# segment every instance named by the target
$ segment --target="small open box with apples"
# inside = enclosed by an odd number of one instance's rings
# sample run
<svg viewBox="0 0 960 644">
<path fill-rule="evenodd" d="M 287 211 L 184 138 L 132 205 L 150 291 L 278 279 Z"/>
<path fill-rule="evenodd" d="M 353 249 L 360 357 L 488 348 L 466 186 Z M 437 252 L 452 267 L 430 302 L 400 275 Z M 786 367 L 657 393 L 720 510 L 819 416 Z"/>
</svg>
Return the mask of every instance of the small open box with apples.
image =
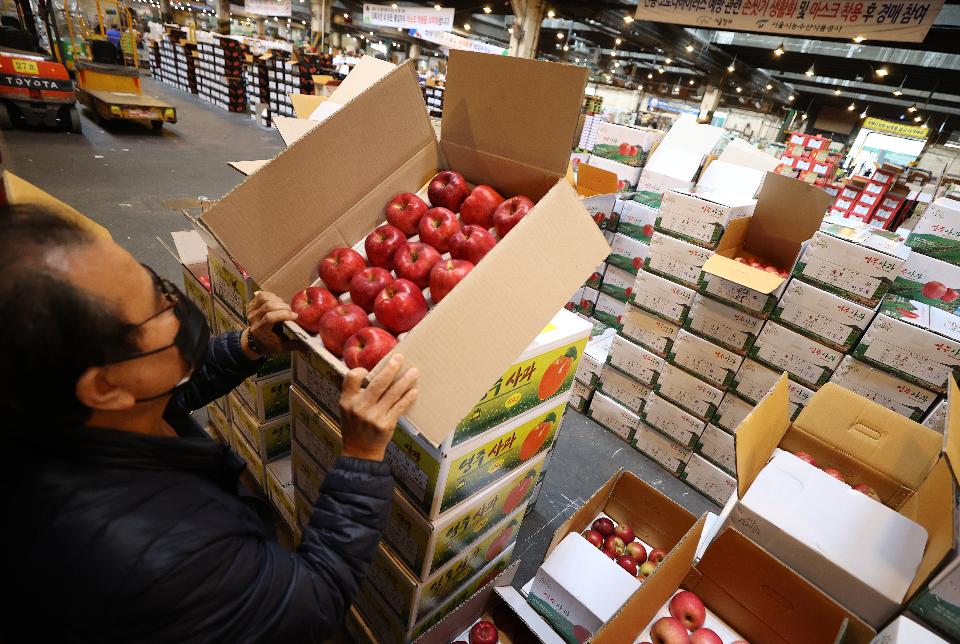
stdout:
<svg viewBox="0 0 960 644">
<path fill-rule="evenodd" d="M 731 220 L 716 246 L 716 253 L 704 262 L 698 290 L 755 314 L 769 314 L 780 295 L 805 241 L 817 232 L 830 201 L 829 195 L 819 189 L 799 181 L 768 172 L 759 193 L 752 216 Z"/>
<path fill-rule="evenodd" d="M 810 644 L 814 642 L 854 644 L 868 644 L 874 631 L 795 572 L 735 530 L 727 528 L 720 531 L 696 562 L 697 539 L 686 538 L 656 572 L 591 639 L 597 644 L 619 644 L 632 642 L 646 644 L 745 644 L 749 642 L 768 644 Z"/>
<path fill-rule="evenodd" d="M 871 625 L 881 626 L 920 588 L 954 546 L 957 509 L 955 503 L 956 482 L 951 467 L 952 438 L 948 429 L 946 437 L 830 382 L 821 388 L 792 423 L 785 374 L 737 429 L 735 439 L 738 491 L 723 512 L 726 520 Z"/>
<path fill-rule="evenodd" d="M 397 311 L 394 329 L 410 328 L 392 351 L 420 370 L 419 398 L 402 422 L 437 446 L 544 327 L 610 249 L 564 176 L 586 75 L 582 68 L 464 52 L 452 52 L 448 69 L 442 132 L 439 142 L 425 110 L 415 71 L 410 63 L 391 70 L 307 132 L 204 214 L 200 221 L 264 288 L 288 300 L 316 280 L 320 263 L 336 248 L 351 248 L 382 224 L 385 209 L 394 197 L 427 189 L 439 207 L 467 203 L 467 185 L 487 184 L 503 197 L 528 196 L 527 214 L 506 234 L 521 210 L 514 210 L 496 245 L 457 287 L 447 293 L 425 318 L 425 299 L 419 288 L 388 290 L 388 304 Z M 347 365 L 300 324 L 286 326 L 342 377 Z M 390 230 L 377 232 L 371 242 L 386 263 L 409 243 Z M 459 223 L 454 215 L 423 216 L 425 230 L 448 242 Z M 361 308 L 347 307 L 334 346 L 370 323 Z M 391 217 L 399 224 L 412 224 L 403 216 L 417 211 L 405 205 Z M 335 268 L 357 258 L 344 250 L 334 255 Z M 410 270 L 429 252 L 420 247 Z M 545 102 L 555 108 L 544 118 L 540 108 Z M 459 264 L 451 262 L 447 277 L 455 277 Z M 342 290 L 349 286 L 345 281 L 326 285 Z M 440 173 L 433 191 L 427 185 Z M 408 306 L 416 315 L 400 315 Z"/>
</svg>

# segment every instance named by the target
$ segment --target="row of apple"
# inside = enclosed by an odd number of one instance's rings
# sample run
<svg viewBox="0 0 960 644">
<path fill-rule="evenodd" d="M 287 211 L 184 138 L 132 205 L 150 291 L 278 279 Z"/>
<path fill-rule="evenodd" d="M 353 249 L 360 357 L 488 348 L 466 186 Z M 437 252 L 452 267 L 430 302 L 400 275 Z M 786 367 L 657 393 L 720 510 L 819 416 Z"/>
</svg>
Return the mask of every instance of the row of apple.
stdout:
<svg viewBox="0 0 960 644">
<path fill-rule="evenodd" d="M 852 487 L 854 490 L 862 493 L 879 502 L 883 501 L 871 485 L 861 483 Z M 845 484 L 847 483 L 845 475 L 835 468 L 830 467 L 820 468 L 823 472 Z M 798 451 L 793 454 L 805 462 L 815 467 L 820 467 L 809 453 L 802 451 Z"/>
<path fill-rule="evenodd" d="M 625 523 L 615 524 L 609 517 L 600 517 L 594 521 L 590 528 L 583 533 L 584 538 L 590 543 L 599 549 L 628 573 L 642 581 L 653 572 L 667 554 L 664 550 L 655 547 L 648 552 L 643 543 L 636 539 L 635 531 Z"/>
<path fill-rule="evenodd" d="M 291 307 L 298 315 L 298 322 L 306 331 L 318 335 L 326 348 L 345 362 L 349 368 L 362 367 L 371 370 L 396 344 L 398 335 L 409 331 L 425 317 L 431 304 L 438 304 L 527 213 L 535 204 L 522 194 L 505 200 L 490 186 L 481 184 L 471 189 L 462 175 L 453 171 L 440 171 L 428 184 L 429 205 L 414 193 L 398 193 L 385 207 L 384 214 L 388 223 L 378 227 L 364 239 L 365 257 L 353 248 L 335 247 L 318 265 L 318 273 L 326 288 L 318 286 L 307 287 L 292 298 Z M 380 326 L 371 325 L 371 313 Z M 423 291 L 429 287 L 429 302 Z"/>
<path fill-rule="evenodd" d="M 712 629 L 705 626 L 707 615 L 707 610 L 702 600 L 694 592 L 683 590 L 672 597 L 668 605 L 670 616 L 660 618 L 651 625 L 649 632 L 652 642 L 643 642 L 640 644 L 725 644 L 720 636 Z M 744 640 L 738 639 L 730 644 L 750 644 Z"/>
</svg>

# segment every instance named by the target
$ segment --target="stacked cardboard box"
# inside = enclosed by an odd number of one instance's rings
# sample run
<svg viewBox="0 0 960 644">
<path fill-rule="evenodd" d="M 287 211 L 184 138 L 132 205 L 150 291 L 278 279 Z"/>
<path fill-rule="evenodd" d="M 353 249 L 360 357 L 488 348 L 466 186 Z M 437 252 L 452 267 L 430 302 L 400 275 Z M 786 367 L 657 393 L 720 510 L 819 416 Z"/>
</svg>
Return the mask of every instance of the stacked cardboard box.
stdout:
<svg viewBox="0 0 960 644">
<path fill-rule="evenodd" d="M 150 61 L 154 66 L 152 70 L 162 82 L 188 92 L 197 93 L 197 81 L 194 55 L 198 45 L 187 42 L 185 32 L 170 28 L 166 39 L 155 43 Z"/>
<path fill-rule="evenodd" d="M 591 166 L 614 173 L 618 180 L 618 191 L 636 189 L 646 156 L 655 143 L 659 142 L 664 133 L 658 130 L 621 125 L 600 121 L 596 126 L 595 133 L 591 132 L 591 155 L 588 162 Z"/>
<path fill-rule="evenodd" d="M 444 86 L 435 84 L 427 85 L 425 81 L 421 86 L 428 112 L 431 117 L 440 118 L 442 115 L 444 91 Z"/>
<path fill-rule="evenodd" d="M 225 36 L 219 36 L 212 42 L 198 42 L 198 58 L 195 64 L 196 69 L 198 92 L 201 99 L 228 111 L 244 113 L 247 109 L 246 84 L 243 77 L 246 56 L 248 52 L 247 47 L 239 41 Z"/>
</svg>

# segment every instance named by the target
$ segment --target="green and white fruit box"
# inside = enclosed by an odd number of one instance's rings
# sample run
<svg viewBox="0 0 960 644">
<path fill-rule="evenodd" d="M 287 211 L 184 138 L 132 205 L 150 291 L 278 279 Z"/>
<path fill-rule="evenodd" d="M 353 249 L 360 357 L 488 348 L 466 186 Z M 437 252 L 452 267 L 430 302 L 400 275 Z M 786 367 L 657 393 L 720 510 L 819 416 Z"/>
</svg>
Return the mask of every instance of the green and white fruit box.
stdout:
<svg viewBox="0 0 960 644">
<path fill-rule="evenodd" d="M 714 255 L 714 251 L 702 248 L 690 243 L 663 233 L 657 232 L 650 241 L 650 253 L 645 262 L 645 269 L 672 280 L 677 281 L 691 288 L 697 288 L 704 263 Z"/>
<path fill-rule="evenodd" d="M 667 359 L 673 364 L 680 366 L 717 387 L 725 390 L 732 381 L 743 360 L 741 356 L 714 343 L 681 329 Z"/>
<path fill-rule="evenodd" d="M 935 634 L 934 630 L 954 639 L 960 638 L 960 627 L 956 627 L 960 611 L 953 617 L 955 630 L 933 619 L 928 625 L 934 627 L 930 631 L 922 624 L 925 619 L 912 610 L 913 614 L 909 617 L 902 615 L 898 617 L 878 633 L 877 637 L 872 640 L 870 644 L 948 644 L 948 641 Z"/>
<path fill-rule="evenodd" d="M 733 220 L 751 216 L 757 202 L 752 199 L 725 199 L 715 195 L 708 197 L 670 189 L 664 193 L 656 225 L 658 230 L 675 236 L 703 247 L 712 249 L 716 247 L 727 225 Z"/>
<path fill-rule="evenodd" d="M 590 216 L 597 224 L 602 229 L 606 229 L 612 218 L 617 198 L 615 194 L 602 194 L 582 199 L 581 202 Z"/>
<path fill-rule="evenodd" d="M 743 398 L 755 405 L 766 395 L 779 379 L 781 373 L 750 359 L 745 359 L 737 374 L 731 389 Z M 791 420 L 795 419 L 801 410 L 813 395 L 814 391 L 790 379 L 787 386 L 789 399 Z"/>
<path fill-rule="evenodd" d="M 600 289 L 601 293 L 608 295 L 621 302 L 627 302 L 632 292 L 632 288 L 635 281 L 635 274 L 612 265 L 606 268 Z"/>
<path fill-rule="evenodd" d="M 594 146 L 592 150 L 593 155 L 612 160 L 631 166 L 638 167 L 642 166 L 645 155 L 645 150 L 649 150 L 651 143 L 647 130 L 602 121 L 599 125 Z M 628 148 L 625 155 L 622 145 Z M 630 148 L 635 149 L 635 154 Z"/>
<path fill-rule="evenodd" d="M 595 388 L 599 383 L 599 378 L 604 364 L 605 364 L 617 330 L 608 327 L 601 335 L 591 338 L 586 346 L 575 375 L 575 379 L 579 380 L 589 386 Z"/>
<path fill-rule="evenodd" d="M 665 362 L 664 359 L 641 347 L 621 335 L 617 335 L 613 340 L 608 359 L 609 364 L 631 377 L 638 382 L 649 387 L 654 386 Z"/>
<path fill-rule="evenodd" d="M 834 373 L 830 381 L 846 388 L 864 397 L 913 420 L 919 422 L 937 400 L 937 394 L 912 383 L 887 373 L 881 369 L 856 360 L 853 356 L 846 356 Z"/>
<path fill-rule="evenodd" d="M 827 382 L 843 357 L 842 353 L 799 334 L 775 322 L 767 322 L 756 342 L 749 352 L 750 357 L 775 370 L 786 371 L 801 384 L 815 388 Z"/>
<path fill-rule="evenodd" d="M 867 307 L 820 289 L 796 279 L 791 279 L 783 296 L 771 315 L 771 319 L 805 336 L 817 341 L 841 352 L 845 352 L 855 345 L 873 318 L 876 308 Z"/>
<path fill-rule="evenodd" d="M 607 264 L 623 270 L 633 275 L 637 274 L 649 257 L 650 251 L 648 243 L 631 238 L 620 232 L 616 232 L 611 247 L 611 253 L 607 259 Z"/>
<path fill-rule="evenodd" d="M 634 380 L 607 363 L 602 370 L 599 390 L 606 396 L 614 400 L 635 413 L 639 413 L 651 389 L 647 386 Z"/>
<path fill-rule="evenodd" d="M 735 436 L 712 424 L 708 424 L 701 435 L 694 451 L 710 462 L 716 465 L 729 474 L 735 474 L 736 468 Z"/>
<path fill-rule="evenodd" d="M 720 404 L 712 420 L 714 424 L 723 430 L 732 434 L 740 424 L 753 409 L 755 404 L 741 398 L 732 392 L 727 392 Z M 765 371 L 770 371 L 750 361 L 746 361 L 741 368 L 741 372 L 748 362 L 752 365 L 756 365 Z"/>
<path fill-rule="evenodd" d="M 592 316 L 601 323 L 619 330 L 621 323 L 623 312 L 626 305 L 626 300 L 618 299 L 606 293 L 600 293 L 597 299 Z M 618 270 L 611 267 L 607 270 Z"/>
<path fill-rule="evenodd" d="M 341 390 L 342 378 L 335 368 L 314 352 L 306 351 L 293 352 L 292 373 L 292 381 L 300 391 L 335 419 L 340 419 L 339 399 Z"/>
<path fill-rule="evenodd" d="M 261 423 L 279 418 L 289 413 L 289 400 L 288 391 L 291 384 L 291 374 L 289 370 L 266 378 L 256 380 L 247 378 L 234 391 L 254 417 Z"/>
<path fill-rule="evenodd" d="M 584 286 L 581 298 L 582 297 L 578 311 L 581 314 L 587 316 L 592 316 L 595 308 L 596 302 L 599 296 L 599 291 L 594 288 Z"/>
<path fill-rule="evenodd" d="M 909 254 L 904 265 L 888 291 L 889 294 L 920 302 L 955 314 L 960 308 L 960 266 L 953 264 L 913 251 Z"/>
<path fill-rule="evenodd" d="M 654 210 L 658 211 L 661 205 L 663 190 L 643 190 L 641 189 L 630 193 L 630 200 L 638 203 Z"/>
<path fill-rule="evenodd" d="M 665 357 L 671 348 L 680 327 L 657 316 L 640 309 L 632 304 L 624 308 L 623 324 L 620 334 L 660 357 Z"/>
<path fill-rule="evenodd" d="M 604 274 L 607 267 L 607 263 L 601 263 L 594 271 L 584 284 L 584 287 L 597 291 L 602 283 Z M 594 302 L 596 298 L 592 298 Z"/>
<path fill-rule="evenodd" d="M 928 205 L 914 228 L 908 236 L 906 243 L 916 252 L 945 261 L 952 264 L 960 265 L 960 201 L 944 197 Z"/>
<path fill-rule="evenodd" d="M 648 244 L 653 236 L 658 212 L 657 208 L 632 199 L 623 201 L 619 216 L 617 232 L 625 237 Z"/>
<path fill-rule="evenodd" d="M 292 469 L 291 460 L 289 456 L 267 464 L 265 473 L 266 479 L 267 495 L 288 527 L 293 531 L 298 530 L 294 497 L 294 488 L 292 480 Z"/>
<path fill-rule="evenodd" d="M 742 355 L 752 347 L 764 323 L 763 319 L 712 299 L 697 294 L 683 328 L 713 341 L 722 347 Z"/>
<path fill-rule="evenodd" d="M 736 491 L 737 487 L 737 479 L 696 453 L 690 458 L 679 477 L 722 508 Z"/>
<path fill-rule="evenodd" d="M 858 228 L 848 234 L 849 229 L 826 223 L 823 229 L 817 232 L 807 245 L 793 271 L 794 276 L 832 292 L 870 307 L 875 307 L 899 274 L 909 253 L 909 248 L 897 241 L 899 237 L 891 238 L 889 233 L 868 227 Z M 846 238 L 835 236 L 830 233 L 845 234 Z"/>
<path fill-rule="evenodd" d="M 941 434 L 945 433 L 947 419 L 948 403 L 946 399 L 942 398 L 934 405 L 923 419 L 921 424 L 936 431 Z"/>
<path fill-rule="evenodd" d="M 648 399 L 640 415 L 642 421 L 686 449 L 692 449 L 695 445 L 706 424 L 706 423 L 695 416 L 681 409 L 667 400 L 653 393 Z"/>
<path fill-rule="evenodd" d="M 661 434 L 641 421 L 634 435 L 633 445 L 636 449 L 658 463 L 671 474 L 678 475 L 682 472 L 685 465 L 692 455 L 692 451 L 684 448 Z"/>
<path fill-rule="evenodd" d="M 702 420 L 706 421 L 714 415 L 724 397 L 724 391 L 713 386 L 696 377 L 679 367 L 668 363 L 664 365 L 654 389 L 658 395 L 668 400 L 680 408 Z"/>
<path fill-rule="evenodd" d="M 629 443 L 639 422 L 639 416 L 623 405 L 599 392 L 595 392 L 592 398 L 588 414 L 594 421 Z"/>
<path fill-rule="evenodd" d="M 199 307 L 211 328 L 214 329 L 213 306 L 213 298 L 212 294 L 190 269 L 186 265 L 182 265 L 182 270 L 185 295 Z"/>
<path fill-rule="evenodd" d="M 234 331 L 240 333 L 247 327 L 246 323 L 235 317 L 221 302 L 215 301 L 213 307 L 214 324 L 213 329 L 219 334 Z M 287 371 L 291 368 L 291 353 L 281 353 L 267 357 L 251 380 L 258 380 Z"/>
<path fill-rule="evenodd" d="M 926 305 L 894 296 L 885 297 L 877 316 L 853 352 L 854 356 L 881 368 L 896 376 L 913 382 L 940 394 L 946 391 L 947 379 L 955 368 L 960 367 L 960 317 Z"/>
<path fill-rule="evenodd" d="M 682 324 L 687 317 L 695 295 L 694 290 L 653 274 L 647 271 L 640 271 L 635 281 L 631 297 L 631 303 L 644 310 L 653 313 L 674 324 Z"/>
<path fill-rule="evenodd" d="M 230 429 L 228 417 L 217 405 L 211 403 L 207 405 L 208 421 L 210 426 L 212 426 L 220 438 L 222 442 L 229 444 L 229 437 Z"/>
<path fill-rule="evenodd" d="M 630 190 L 636 187 L 641 174 L 641 169 L 637 167 L 632 166 L 594 154 L 592 154 L 588 162 L 588 165 L 617 174 L 618 184 L 618 192 Z"/>
<path fill-rule="evenodd" d="M 233 421 L 231 424 L 233 436 L 231 445 L 237 454 L 247 465 L 247 467 L 262 489 L 265 483 L 265 477 L 264 464 L 255 450 L 244 437 L 241 431 Z"/>
<path fill-rule="evenodd" d="M 289 413 L 266 422 L 261 422 L 252 416 L 241 401 L 236 392 L 232 392 L 228 397 L 231 413 L 231 417 L 235 426 L 254 449 L 264 463 L 268 463 L 289 453 L 291 438 L 291 419 Z"/>
<path fill-rule="evenodd" d="M 753 315 L 764 318 L 768 317 L 782 294 L 787 284 L 786 280 L 771 293 L 764 293 L 710 273 L 702 272 L 697 285 L 697 290 L 701 293 Z"/>
<path fill-rule="evenodd" d="M 245 320 L 247 304 L 253 300 L 255 292 L 260 290 L 255 281 L 239 268 L 234 262 L 222 249 L 210 246 L 208 250 L 209 273 L 213 295 L 230 309 L 234 315 Z"/>
</svg>

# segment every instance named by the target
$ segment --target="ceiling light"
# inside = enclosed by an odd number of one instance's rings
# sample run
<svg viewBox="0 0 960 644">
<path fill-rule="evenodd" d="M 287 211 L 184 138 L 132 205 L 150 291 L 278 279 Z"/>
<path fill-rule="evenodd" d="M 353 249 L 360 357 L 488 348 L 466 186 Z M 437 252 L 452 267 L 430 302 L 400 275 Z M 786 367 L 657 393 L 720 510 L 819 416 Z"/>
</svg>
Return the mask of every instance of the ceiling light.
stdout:
<svg viewBox="0 0 960 644">
<path fill-rule="evenodd" d="M 922 117 L 918 114 L 919 115 L 915 116 L 913 120 L 918 123 L 922 120 Z"/>
<path fill-rule="evenodd" d="M 558 51 L 561 47 L 561 46 L 558 42 L 555 46 Z"/>
<path fill-rule="evenodd" d="M 855 103 L 851 103 L 848 107 L 847 110 L 850 111 L 854 111 L 856 106 L 855 107 Z"/>
<path fill-rule="evenodd" d="M 624 22 L 628 24 L 632 23 L 634 20 L 634 19 L 632 16 L 628 15 L 625 16 L 624 17 Z"/>
<path fill-rule="evenodd" d="M 916 112 L 918 109 L 915 103 L 908 107 L 907 111 L 911 113 Z"/>
<path fill-rule="evenodd" d="M 783 55 L 785 52 L 784 44 L 782 41 L 781 44 L 776 47 L 773 51 L 774 55 L 778 57 Z"/>
<path fill-rule="evenodd" d="M 492 13 L 492 8 L 489 6 L 484 6 L 483 8 L 483 12 L 486 14 L 488 14 Z"/>
<path fill-rule="evenodd" d="M 622 39 L 620 38 L 616 38 L 615 40 L 615 44 L 619 46 L 622 42 Z"/>
<path fill-rule="evenodd" d="M 664 61 L 666 65 L 670 65 L 673 62 L 671 58 L 667 57 Z"/>
<path fill-rule="evenodd" d="M 615 62 L 614 65 L 615 68 L 619 68 L 620 65 L 619 62 Z"/>
<path fill-rule="evenodd" d="M 658 70 L 657 70 L 659 74 L 663 74 L 665 72 L 664 68 L 660 67 L 662 68 L 658 68 Z"/>
<path fill-rule="evenodd" d="M 727 71 L 731 73 L 733 73 L 735 70 L 735 66 L 733 62 L 731 62 L 731 64 L 727 67 Z"/>
<path fill-rule="evenodd" d="M 791 102 L 795 100 L 795 96 L 794 95 L 790 95 L 787 100 Z"/>
<path fill-rule="evenodd" d="M 472 28 L 471 27 L 470 23 L 465 23 L 464 26 L 464 30 L 468 31 Z"/>
<path fill-rule="evenodd" d="M 862 43 L 865 39 L 866 38 L 860 35 L 857 35 L 852 39 L 854 43 L 858 43 L 856 44 Z"/>
<path fill-rule="evenodd" d="M 695 83 L 696 82 L 692 79 L 691 78 L 688 82 L 689 85 L 693 86 Z"/>
<path fill-rule="evenodd" d="M 441 10 L 442 8 L 443 7 L 439 4 L 435 4 L 434 7 L 435 10 Z"/>
<path fill-rule="evenodd" d="M 393 9 L 397 9 L 398 7 L 399 6 L 395 3 L 392 3 L 391 6 Z"/>
<path fill-rule="evenodd" d="M 899 88 L 898 88 L 893 91 L 893 95 L 898 97 L 902 95 L 903 93 L 901 89 Z"/>
<path fill-rule="evenodd" d="M 876 75 L 882 78 L 888 75 L 889 71 L 886 67 L 880 67 L 882 68 L 878 68 L 875 72 Z"/>
<path fill-rule="evenodd" d="M 563 49 L 562 47 L 563 51 L 569 51 L 569 46 L 565 45 L 564 44 Z"/>
<path fill-rule="evenodd" d="M 345 13 L 343 15 L 344 20 L 345 19 L 349 19 L 349 14 Z"/>
<path fill-rule="evenodd" d="M 865 119 L 867 116 L 867 108 L 866 108 L 859 114 L 860 119 Z"/>
<path fill-rule="evenodd" d="M 648 73 L 647 76 L 648 79 L 652 79 L 653 78 L 653 74 L 652 73 Z"/>
<path fill-rule="evenodd" d="M 815 73 L 814 66 L 811 64 L 810 68 L 804 74 L 808 77 L 813 77 Z"/>
<path fill-rule="evenodd" d="M 550 9 L 547 13 L 547 17 L 552 19 L 553 18 L 557 15 L 556 14 L 554 10 Z"/>
<path fill-rule="evenodd" d="M 692 44 L 688 44 L 685 48 L 685 49 L 688 53 L 692 53 L 694 51 L 694 47 Z"/>
<path fill-rule="evenodd" d="M 557 35 L 557 39 L 562 39 L 564 38 L 564 34 L 562 32 L 558 32 Z"/>
<path fill-rule="evenodd" d="M 765 87 L 766 90 L 772 90 L 773 86 L 771 84 L 767 84 Z"/>
<path fill-rule="evenodd" d="M 508 33 L 513 34 L 513 28 L 512 26 L 507 28 Z"/>
<path fill-rule="evenodd" d="M 807 114 L 805 113 L 804 112 L 801 116 L 801 120 L 806 120 L 807 118 Z"/>
<path fill-rule="evenodd" d="M 580 59 L 578 56 L 576 59 L 575 57 L 575 61 L 578 65 L 580 63 Z"/>
<path fill-rule="evenodd" d="M 834 94 L 839 96 L 841 94 L 841 90 L 839 89 L 835 89 L 834 92 Z"/>
</svg>

